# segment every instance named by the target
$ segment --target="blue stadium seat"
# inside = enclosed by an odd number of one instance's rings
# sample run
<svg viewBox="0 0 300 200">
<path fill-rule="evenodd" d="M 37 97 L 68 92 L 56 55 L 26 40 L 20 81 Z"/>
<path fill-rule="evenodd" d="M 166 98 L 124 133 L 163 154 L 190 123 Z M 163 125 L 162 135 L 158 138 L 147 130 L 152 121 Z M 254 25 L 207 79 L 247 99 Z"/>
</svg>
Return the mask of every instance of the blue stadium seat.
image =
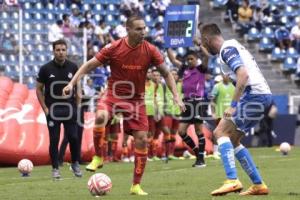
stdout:
<svg viewBox="0 0 300 200">
<path fill-rule="evenodd" d="M 296 8 L 300 6 L 300 1 L 298 0 L 285 0 L 285 5 L 291 6 L 295 8 Z"/>
<path fill-rule="evenodd" d="M 93 9 L 94 14 L 95 13 L 99 13 L 99 12 L 104 10 L 101 4 L 96 4 Z"/>
<path fill-rule="evenodd" d="M 281 62 L 285 59 L 286 55 L 279 47 L 277 47 L 273 49 L 271 55 L 271 61 L 279 61 Z"/>
<path fill-rule="evenodd" d="M 297 14 L 296 10 L 294 10 L 292 6 L 286 6 L 283 12 L 283 15 L 289 17 L 295 17 Z"/>
<path fill-rule="evenodd" d="M 253 27 L 248 31 L 247 36 L 247 40 L 248 42 L 259 41 L 261 38 L 261 34 L 257 28 Z"/>
<path fill-rule="evenodd" d="M 271 39 L 267 38 L 268 37 L 264 37 L 260 40 L 259 47 L 259 51 L 266 52 L 271 52 L 274 47 L 274 44 Z"/>
<path fill-rule="evenodd" d="M 286 53 L 286 54 L 287 57 L 291 57 L 295 59 L 297 59 L 299 56 L 299 54 L 295 48 L 292 47 L 288 49 Z"/>
<path fill-rule="evenodd" d="M 271 39 L 274 39 L 275 37 L 274 31 L 269 27 L 265 27 L 261 32 L 261 36 L 264 37 Z"/>
<path fill-rule="evenodd" d="M 113 4 L 108 4 L 107 9 L 106 7 L 106 12 L 109 14 L 114 14 L 115 15 L 119 13 L 119 10 L 117 10 L 115 5 Z"/>
<path fill-rule="evenodd" d="M 229 0 L 213 0 L 213 2 L 211 2 L 211 4 L 212 8 L 216 9 L 223 8 L 228 1 Z"/>
<path fill-rule="evenodd" d="M 294 58 L 290 57 L 287 57 L 284 61 L 282 68 L 283 73 L 284 72 L 293 73 L 295 72 L 297 68 L 297 64 Z"/>
<path fill-rule="evenodd" d="M 293 25 L 293 20 L 291 20 L 291 17 L 286 16 L 282 16 L 280 19 L 281 23 L 285 25 L 286 28 L 291 29 L 291 28 L 294 24 Z"/>
<path fill-rule="evenodd" d="M 269 4 L 272 5 L 276 6 L 277 7 L 283 7 L 285 2 L 282 0 L 269 0 Z"/>
<path fill-rule="evenodd" d="M 155 22 L 154 21 L 151 16 L 152 15 L 147 15 L 146 14 L 145 19 L 146 26 L 151 27 L 151 28 L 154 27 Z"/>
<path fill-rule="evenodd" d="M 34 89 L 36 86 L 36 82 L 34 78 L 33 77 L 29 77 L 27 81 L 27 87 L 30 89 Z"/>
<path fill-rule="evenodd" d="M 4 66 L 9 64 L 9 61 L 6 55 L 2 54 L 0 54 L 0 65 L 3 65 Z"/>
</svg>

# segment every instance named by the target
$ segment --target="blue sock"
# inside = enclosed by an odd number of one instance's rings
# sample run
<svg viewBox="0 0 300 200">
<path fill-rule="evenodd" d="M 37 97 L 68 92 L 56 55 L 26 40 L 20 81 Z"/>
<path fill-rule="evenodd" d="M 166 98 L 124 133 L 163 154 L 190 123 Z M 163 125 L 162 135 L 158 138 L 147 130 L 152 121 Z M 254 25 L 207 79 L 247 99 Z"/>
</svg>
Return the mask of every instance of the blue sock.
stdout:
<svg viewBox="0 0 300 200">
<path fill-rule="evenodd" d="M 223 164 L 227 178 L 228 179 L 237 179 L 237 172 L 235 164 L 234 151 L 233 146 L 229 138 L 230 137 L 221 136 L 217 141 L 219 148 L 219 152 L 220 152 L 223 163 Z"/>
<path fill-rule="evenodd" d="M 239 146 L 235 148 L 235 155 L 237 159 L 240 163 L 242 167 L 247 174 L 250 178 L 254 184 L 260 184 L 262 183 L 262 179 L 251 156 L 249 152 L 243 145 L 239 145 Z"/>
</svg>

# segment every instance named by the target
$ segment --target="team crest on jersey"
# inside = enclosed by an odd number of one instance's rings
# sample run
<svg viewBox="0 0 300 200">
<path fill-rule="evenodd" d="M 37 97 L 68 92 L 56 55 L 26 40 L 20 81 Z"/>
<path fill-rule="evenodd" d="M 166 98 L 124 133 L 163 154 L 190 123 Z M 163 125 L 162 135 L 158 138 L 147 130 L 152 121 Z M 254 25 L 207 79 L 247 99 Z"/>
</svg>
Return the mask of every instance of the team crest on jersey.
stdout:
<svg viewBox="0 0 300 200">
<path fill-rule="evenodd" d="M 68 79 L 69 77 L 71 79 L 73 76 L 74 75 L 70 72 L 68 75 Z"/>
</svg>

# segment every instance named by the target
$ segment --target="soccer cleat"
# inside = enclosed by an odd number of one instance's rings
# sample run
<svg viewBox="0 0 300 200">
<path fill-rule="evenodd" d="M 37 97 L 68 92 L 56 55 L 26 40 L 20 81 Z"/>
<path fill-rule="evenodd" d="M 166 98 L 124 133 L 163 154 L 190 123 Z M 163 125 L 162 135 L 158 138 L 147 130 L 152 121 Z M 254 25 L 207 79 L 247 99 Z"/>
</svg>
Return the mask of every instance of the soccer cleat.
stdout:
<svg viewBox="0 0 300 200">
<path fill-rule="evenodd" d="M 151 159 L 154 161 L 160 161 L 161 159 L 159 157 L 155 156 L 154 155 Z"/>
<path fill-rule="evenodd" d="M 173 155 L 169 155 L 169 160 L 178 160 L 179 158 Z"/>
<path fill-rule="evenodd" d="M 82 177 L 82 171 L 81 173 L 79 162 L 74 162 L 76 163 L 72 163 L 71 166 L 70 166 L 73 172 L 76 177 Z"/>
<path fill-rule="evenodd" d="M 240 193 L 241 196 L 254 195 L 267 195 L 269 192 L 267 185 L 264 183 L 260 184 L 255 184 L 253 185 L 248 189 L 244 192 Z"/>
<path fill-rule="evenodd" d="M 53 168 L 52 171 L 52 178 L 55 180 L 59 180 L 61 177 L 59 169 L 55 168 Z"/>
<path fill-rule="evenodd" d="M 198 168 L 202 168 L 206 167 L 206 165 L 203 159 L 197 159 L 193 165 L 191 166 L 194 167 Z"/>
<path fill-rule="evenodd" d="M 97 168 L 102 168 L 103 166 L 103 158 L 101 157 L 99 157 L 95 155 L 92 160 L 91 163 L 86 166 L 86 170 L 89 171 L 95 172 Z"/>
<path fill-rule="evenodd" d="M 233 180 L 226 180 L 223 185 L 219 188 L 215 190 L 212 192 L 211 193 L 212 196 L 220 196 L 228 194 L 226 193 L 236 192 L 240 192 L 243 188 L 242 183 L 237 179 Z"/>
<path fill-rule="evenodd" d="M 134 184 L 136 185 L 132 185 L 130 189 L 130 194 L 135 195 L 139 195 L 144 196 L 149 194 L 145 192 L 144 192 L 141 187 L 140 184 Z"/>
</svg>

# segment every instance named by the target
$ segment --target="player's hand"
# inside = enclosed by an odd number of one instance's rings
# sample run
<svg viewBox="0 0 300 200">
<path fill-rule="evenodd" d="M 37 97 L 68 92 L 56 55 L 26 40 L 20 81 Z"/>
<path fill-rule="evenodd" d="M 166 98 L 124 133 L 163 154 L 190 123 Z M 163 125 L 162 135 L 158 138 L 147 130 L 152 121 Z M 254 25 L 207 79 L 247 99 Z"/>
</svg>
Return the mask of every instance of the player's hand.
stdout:
<svg viewBox="0 0 300 200">
<path fill-rule="evenodd" d="M 174 103 L 178 105 L 180 108 L 181 112 L 183 112 L 187 109 L 186 108 L 183 102 L 182 103 L 182 99 L 177 96 L 176 95 L 173 99 Z"/>
<path fill-rule="evenodd" d="M 231 118 L 236 110 L 236 108 L 230 107 L 228 107 L 224 112 L 224 118 L 227 119 Z"/>
<path fill-rule="evenodd" d="M 69 95 L 73 89 L 73 85 L 69 83 L 68 85 L 63 88 L 62 95 L 65 96 Z"/>
<path fill-rule="evenodd" d="M 43 107 L 43 110 L 46 116 L 49 114 L 49 110 L 46 106 L 44 109 Z"/>
</svg>

